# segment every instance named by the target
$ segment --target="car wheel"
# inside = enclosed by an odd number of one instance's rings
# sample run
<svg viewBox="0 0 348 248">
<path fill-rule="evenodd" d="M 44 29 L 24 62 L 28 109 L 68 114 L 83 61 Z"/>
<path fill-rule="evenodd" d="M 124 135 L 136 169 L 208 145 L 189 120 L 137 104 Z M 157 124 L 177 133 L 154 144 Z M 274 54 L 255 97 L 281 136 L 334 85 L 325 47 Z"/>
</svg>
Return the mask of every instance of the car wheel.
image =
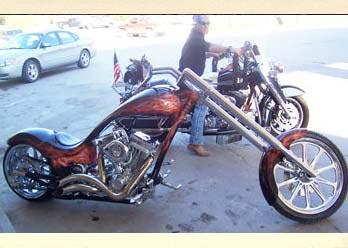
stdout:
<svg viewBox="0 0 348 248">
<path fill-rule="evenodd" d="M 79 60 L 78 63 L 78 67 L 80 68 L 84 68 L 88 67 L 90 63 L 90 59 L 91 57 L 89 51 L 85 49 L 83 49 L 80 54 Z"/>
<path fill-rule="evenodd" d="M 22 77 L 25 82 L 30 83 L 34 82 L 39 78 L 40 74 L 40 68 L 39 63 L 33 60 L 29 60 L 24 63 L 24 64 L 22 72 Z"/>
</svg>

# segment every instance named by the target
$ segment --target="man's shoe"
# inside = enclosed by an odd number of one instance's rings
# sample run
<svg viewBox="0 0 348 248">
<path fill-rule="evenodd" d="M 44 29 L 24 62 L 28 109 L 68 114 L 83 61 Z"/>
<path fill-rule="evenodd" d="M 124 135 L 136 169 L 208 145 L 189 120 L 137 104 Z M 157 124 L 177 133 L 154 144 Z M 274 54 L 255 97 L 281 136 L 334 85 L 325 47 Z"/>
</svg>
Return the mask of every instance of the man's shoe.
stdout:
<svg viewBox="0 0 348 248">
<path fill-rule="evenodd" d="M 205 157 L 210 156 L 210 153 L 206 150 L 205 149 L 203 145 L 199 145 L 189 144 L 187 147 L 189 150 L 200 156 Z"/>
</svg>

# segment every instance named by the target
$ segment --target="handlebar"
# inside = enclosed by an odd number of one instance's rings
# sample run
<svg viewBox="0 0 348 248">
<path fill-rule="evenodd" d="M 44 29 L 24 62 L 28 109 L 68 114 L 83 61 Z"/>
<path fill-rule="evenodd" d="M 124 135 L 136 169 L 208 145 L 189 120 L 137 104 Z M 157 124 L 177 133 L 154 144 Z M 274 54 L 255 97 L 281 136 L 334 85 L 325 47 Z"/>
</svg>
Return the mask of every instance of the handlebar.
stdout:
<svg viewBox="0 0 348 248">
<path fill-rule="evenodd" d="M 224 58 L 226 58 L 230 57 L 230 54 L 232 53 L 228 52 L 223 52 L 225 53 L 221 53 L 218 57 L 213 57 L 212 62 L 212 72 L 217 72 L 217 69 L 218 61 Z"/>
</svg>

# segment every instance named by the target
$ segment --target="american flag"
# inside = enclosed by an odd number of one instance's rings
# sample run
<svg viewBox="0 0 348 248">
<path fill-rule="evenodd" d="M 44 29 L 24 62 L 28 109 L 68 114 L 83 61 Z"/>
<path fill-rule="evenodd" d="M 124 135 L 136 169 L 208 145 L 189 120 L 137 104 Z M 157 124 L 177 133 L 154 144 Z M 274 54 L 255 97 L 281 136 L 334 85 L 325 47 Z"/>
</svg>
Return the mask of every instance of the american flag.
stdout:
<svg viewBox="0 0 348 248">
<path fill-rule="evenodd" d="M 114 52 L 114 80 L 113 85 L 116 85 L 119 80 L 121 77 L 121 71 L 120 67 L 116 54 L 115 50 Z"/>
</svg>

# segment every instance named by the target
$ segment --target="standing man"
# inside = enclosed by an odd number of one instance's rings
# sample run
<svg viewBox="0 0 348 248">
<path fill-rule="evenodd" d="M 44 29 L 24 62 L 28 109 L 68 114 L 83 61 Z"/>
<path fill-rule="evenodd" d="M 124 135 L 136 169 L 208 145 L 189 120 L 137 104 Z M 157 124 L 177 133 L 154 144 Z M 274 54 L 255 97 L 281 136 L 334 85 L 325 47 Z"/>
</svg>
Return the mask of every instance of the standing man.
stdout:
<svg viewBox="0 0 348 248">
<path fill-rule="evenodd" d="M 208 15 L 194 15 L 193 17 L 194 25 L 188 38 L 184 45 L 179 63 L 179 71 L 183 71 L 185 68 L 189 68 L 197 74 L 197 75 L 202 76 L 205 68 L 206 58 L 217 56 L 222 53 L 227 51 L 228 49 L 232 52 L 240 52 L 230 47 L 227 47 L 206 42 L 204 37 L 208 32 L 210 23 Z M 210 156 L 209 152 L 203 147 L 203 136 L 204 122 L 208 109 L 207 105 L 201 104 L 196 104 L 192 119 L 192 128 L 188 148 L 191 151 L 200 156 Z"/>
</svg>

